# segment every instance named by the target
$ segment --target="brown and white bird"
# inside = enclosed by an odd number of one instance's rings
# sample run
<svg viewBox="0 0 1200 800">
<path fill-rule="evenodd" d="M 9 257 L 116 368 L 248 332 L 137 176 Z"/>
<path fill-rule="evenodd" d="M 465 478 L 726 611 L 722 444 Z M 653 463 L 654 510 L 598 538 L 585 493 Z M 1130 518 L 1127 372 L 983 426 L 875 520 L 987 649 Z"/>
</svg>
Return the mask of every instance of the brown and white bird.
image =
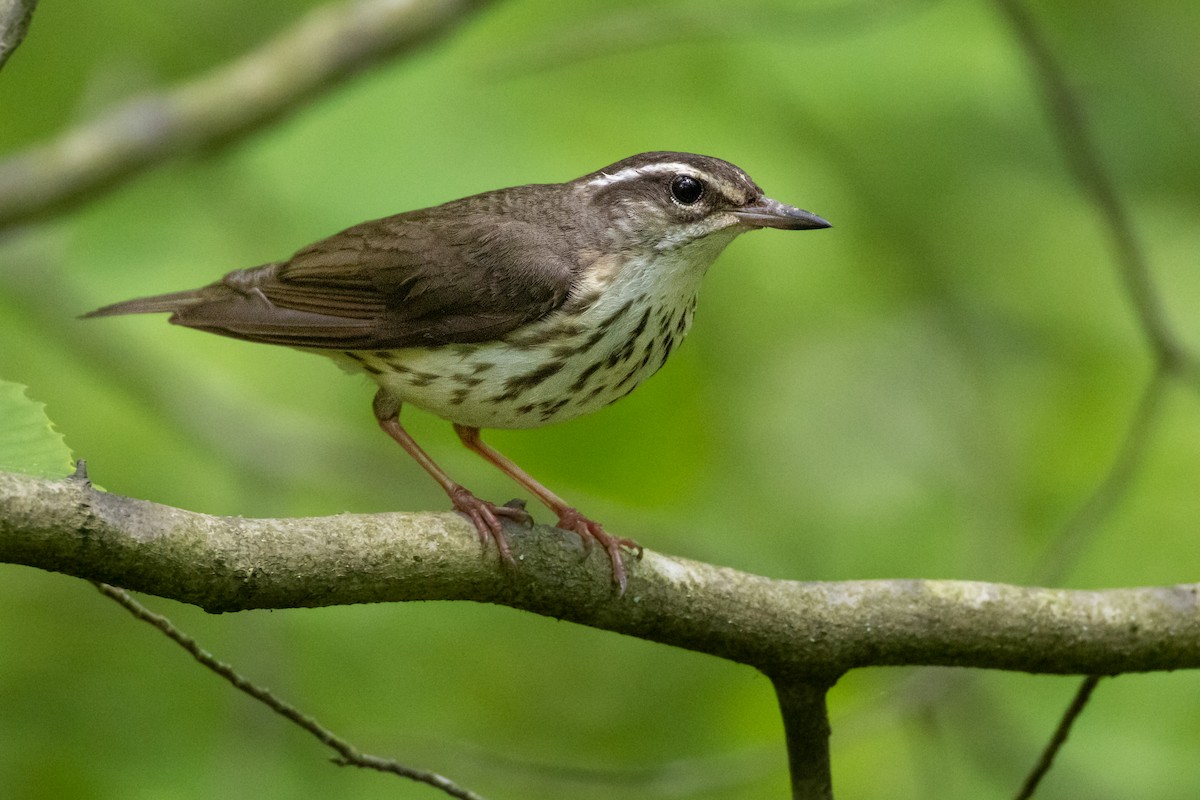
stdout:
<svg viewBox="0 0 1200 800">
<path fill-rule="evenodd" d="M 399 424 L 399 411 L 405 401 L 450 421 L 464 444 L 513 478 L 558 516 L 558 527 L 577 532 L 589 550 L 593 539 L 607 550 L 614 582 L 623 594 L 627 581 L 620 548 L 642 549 L 632 540 L 610 535 L 481 439 L 480 428 L 529 428 L 572 419 L 613 403 L 659 369 L 690 328 L 702 277 L 724 247 L 739 234 L 759 228 L 797 230 L 829 227 L 821 217 L 768 198 L 743 170 L 717 158 L 678 152 L 652 152 L 636 155 L 566 183 L 514 186 L 356 225 L 302 249 L 288 259 L 230 273 L 207 287 L 106 305 L 85 317 L 168 311 L 172 323 L 250 341 L 294 347 L 329 356 L 345 368 L 366 373 L 380 386 L 373 403 L 377 422 L 444 488 L 454 507 L 472 521 L 482 541 L 494 540 L 503 559 L 512 562 L 501 519 L 529 520 L 524 510 L 483 501 L 448 476 Z"/>
</svg>

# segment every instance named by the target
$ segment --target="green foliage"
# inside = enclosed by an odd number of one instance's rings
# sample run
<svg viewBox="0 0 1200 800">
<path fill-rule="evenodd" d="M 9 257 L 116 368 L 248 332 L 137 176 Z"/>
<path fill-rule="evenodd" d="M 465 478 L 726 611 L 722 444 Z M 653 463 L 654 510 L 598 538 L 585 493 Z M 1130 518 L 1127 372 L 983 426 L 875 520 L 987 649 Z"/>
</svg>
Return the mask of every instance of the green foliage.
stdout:
<svg viewBox="0 0 1200 800">
<path fill-rule="evenodd" d="M 44 405 L 28 397 L 25 386 L 0 379 L 0 466 L 0 470 L 46 477 L 62 477 L 71 470 L 71 455 L 60 433 L 53 428 L 45 413 Z"/>
</svg>

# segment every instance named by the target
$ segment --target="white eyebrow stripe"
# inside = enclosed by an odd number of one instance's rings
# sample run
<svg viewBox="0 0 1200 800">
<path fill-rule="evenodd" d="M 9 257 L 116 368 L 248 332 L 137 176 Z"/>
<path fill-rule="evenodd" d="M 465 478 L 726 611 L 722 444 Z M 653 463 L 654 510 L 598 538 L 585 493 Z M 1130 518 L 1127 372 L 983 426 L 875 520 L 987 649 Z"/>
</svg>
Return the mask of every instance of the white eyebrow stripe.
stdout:
<svg viewBox="0 0 1200 800">
<path fill-rule="evenodd" d="M 612 174 L 603 173 L 587 182 L 586 186 L 598 188 L 633 179 L 645 174 L 674 173 L 682 172 L 693 176 L 704 177 L 696 168 L 688 164 L 673 162 L 662 162 L 635 167 L 628 167 Z"/>
<path fill-rule="evenodd" d="M 745 189 L 720 177 L 711 174 L 693 165 L 680 162 L 660 162 L 640 166 L 628 167 L 611 174 L 602 172 L 584 185 L 593 188 L 601 188 L 622 182 L 634 180 L 645 175 L 665 173 L 674 174 L 686 174 L 705 181 L 714 186 L 720 194 L 736 202 L 745 202 L 747 194 Z"/>
</svg>

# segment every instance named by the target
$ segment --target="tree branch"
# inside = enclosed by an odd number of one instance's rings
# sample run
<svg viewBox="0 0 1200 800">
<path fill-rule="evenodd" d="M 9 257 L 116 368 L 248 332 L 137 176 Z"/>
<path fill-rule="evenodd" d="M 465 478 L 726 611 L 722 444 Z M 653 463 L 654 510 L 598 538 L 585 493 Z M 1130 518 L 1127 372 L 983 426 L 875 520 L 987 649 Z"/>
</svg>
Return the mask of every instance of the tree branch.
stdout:
<svg viewBox="0 0 1200 800">
<path fill-rule="evenodd" d="M 830 728 L 826 705 L 826 695 L 830 685 L 805 679 L 778 677 L 773 681 L 784 721 L 790 773 L 794 800 L 833 800 L 829 744 Z"/>
<path fill-rule="evenodd" d="M 25 37 L 37 4 L 37 0 L 0 0 L 0 70 Z"/>
<path fill-rule="evenodd" d="M 353 0 L 318 8 L 259 49 L 170 91 L 133 98 L 101 117 L 0 162 L 0 229 L 77 203 L 166 158 L 216 145 L 278 119 L 315 95 L 337 85 L 387 57 L 412 50 L 449 31 L 482 0 Z"/>
<path fill-rule="evenodd" d="M 29 565 L 191 603 L 213 612 L 413 600 L 465 600 L 496 603 L 710 654 L 757 667 L 769 676 L 804 676 L 807 681 L 831 683 L 849 668 L 877 665 L 949 665 L 1061 674 L 1104 674 L 1200 667 L 1200 584 L 1098 591 L 1046 589 L 961 581 L 904 580 L 817 582 L 776 580 L 651 552 L 630 566 L 630 587 L 625 599 L 615 597 L 603 558 L 582 559 L 577 536 L 551 527 L 510 530 L 517 568 L 504 568 L 492 550 L 481 549 L 472 526 L 454 514 L 344 514 L 335 517 L 255 520 L 199 514 L 95 490 L 85 479 L 50 480 L 4 473 L 0 475 L 0 562 Z"/>
</svg>

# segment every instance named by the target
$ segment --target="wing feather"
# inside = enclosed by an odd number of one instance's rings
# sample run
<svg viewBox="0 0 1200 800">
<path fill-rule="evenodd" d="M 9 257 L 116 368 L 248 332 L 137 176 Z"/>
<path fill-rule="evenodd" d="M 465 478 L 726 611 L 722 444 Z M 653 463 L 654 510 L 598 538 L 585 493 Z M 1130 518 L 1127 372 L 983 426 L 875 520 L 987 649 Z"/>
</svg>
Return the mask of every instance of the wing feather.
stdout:
<svg viewBox="0 0 1200 800">
<path fill-rule="evenodd" d="M 471 214 L 462 202 L 362 223 L 300 250 L 288 261 L 230 273 L 223 280 L 190 294 L 188 302 L 173 309 L 172 323 L 253 341 L 321 349 L 385 349 L 483 341 L 498 338 L 520 326 L 542 318 L 563 304 L 574 283 L 577 265 L 562 240 L 545 226 L 501 214 Z"/>
</svg>

